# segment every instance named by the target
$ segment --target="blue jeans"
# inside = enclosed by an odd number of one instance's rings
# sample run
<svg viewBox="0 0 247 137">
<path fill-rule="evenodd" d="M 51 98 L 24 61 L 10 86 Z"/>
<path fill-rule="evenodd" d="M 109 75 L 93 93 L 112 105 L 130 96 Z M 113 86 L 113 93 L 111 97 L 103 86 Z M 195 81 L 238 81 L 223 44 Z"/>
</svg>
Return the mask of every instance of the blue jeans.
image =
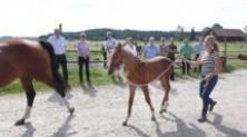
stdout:
<svg viewBox="0 0 247 137">
<path fill-rule="evenodd" d="M 209 97 L 212 91 L 217 83 L 218 79 L 218 76 L 216 75 L 212 77 L 208 82 L 208 84 L 205 80 L 201 80 L 200 85 L 200 96 L 202 99 L 203 106 L 202 111 L 202 115 L 205 116 L 206 116 L 208 108 L 208 105 L 214 102 L 213 101 L 210 97 Z"/>
</svg>

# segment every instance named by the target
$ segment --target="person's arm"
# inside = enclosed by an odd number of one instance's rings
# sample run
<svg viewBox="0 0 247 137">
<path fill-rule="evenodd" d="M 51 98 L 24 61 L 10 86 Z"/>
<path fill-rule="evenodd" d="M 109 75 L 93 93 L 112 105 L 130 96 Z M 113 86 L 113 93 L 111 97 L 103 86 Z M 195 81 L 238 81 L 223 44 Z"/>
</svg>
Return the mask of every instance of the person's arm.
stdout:
<svg viewBox="0 0 247 137">
<path fill-rule="evenodd" d="M 201 62 L 198 58 L 196 61 L 190 60 L 186 60 L 186 62 L 188 62 L 190 64 L 195 66 L 199 66 L 201 63 Z"/>
<path fill-rule="evenodd" d="M 51 45 L 52 42 L 52 36 L 50 36 L 47 40 Z"/>
<path fill-rule="evenodd" d="M 201 55 L 196 59 L 198 60 L 187 60 L 185 61 L 194 66 L 198 66 L 197 67 L 201 64 Z M 202 53 L 201 52 L 201 54 L 202 54 Z"/>
<path fill-rule="evenodd" d="M 214 71 L 212 73 L 215 75 L 219 74 L 222 68 L 221 58 L 219 56 L 218 52 L 215 52 L 215 59 L 216 65 L 215 63 Z"/>
<path fill-rule="evenodd" d="M 64 44 L 65 52 L 68 50 L 68 42 L 63 36 L 62 39 Z"/>
</svg>

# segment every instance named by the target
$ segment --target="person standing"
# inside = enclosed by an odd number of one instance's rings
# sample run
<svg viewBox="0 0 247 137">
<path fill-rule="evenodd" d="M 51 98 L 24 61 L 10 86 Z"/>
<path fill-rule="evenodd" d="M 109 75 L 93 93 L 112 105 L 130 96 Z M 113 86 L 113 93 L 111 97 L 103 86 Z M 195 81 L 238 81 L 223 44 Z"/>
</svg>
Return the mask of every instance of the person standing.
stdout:
<svg viewBox="0 0 247 137">
<path fill-rule="evenodd" d="M 113 39 L 112 33 L 113 32 L 109 31 L 105 34 L 107 35 L 107 39 L 103 44 L 102 48 L 103 56 L 105 61 L 104 66 L 104 68 L 107 68 L 109 66 L 109 62 L 114 49 L 115 49 L 115 48 L 117 44 L 117 41 L 114 37 Z"/>
<path fill-rule="evenodd" d="M 159 49 L 154 43 L 154 39 L 155 41 L 154 37 L 150 37 L 149 42 L 147 45 L 147 46 L 144 47 L 143 55 L 144 59 L 151 59 L 159 55 L 160 53 Z"/>
<path fill-rule="evenodd" d="M 137 57 L 138 55 L 137 48 L 135 44 L 134 43 L 133 39 L 130 37 L 128 38 L 127 39 L 123 49 L 129 52 L 133 55 Z"/>
<path fill-rule="evenodd" d="M 200 55 L 203 50 L 203 38 L 202 37 L 200 38 L 199 39 L 198 43 L 196 43 L 193 49 L 195 54 L 195 56 L 194 60 L 197 60 L 198 59 Z M 198 72 L 202 71 L 201 70 L 201 65 L 199 65 L 199 66 L 194 68 L 194 72 L 197 72 L 198 68 L 200 70 Z"/>
<path fill-rule="evenodd" d="M 218 81 L 218 74 L 220 73 L 222 66 L 218 51 L 218 46 L 214 36 L 213 35 L 209 35 L 205 37 L 204 44 L 204 50 L 200 56 L 197 61 L 193 61 L 187 60 L 188 63 L 196 65 L 202 64 L 201 77 L 199 92 L 200 90 L 200 96 L 202 100 L 202 107 L 201 116 L 198 120 L 198 122 L 205 122 L 207 119 L 207 114 L 208 110 L 211 111 L 212 111 L 217 103 L 217 102 L 210 98 L 210 94 L 211 94 Z"/>
<path fill-rule="evenodd" d="M 167 57 L 168 49 L 168 47 L 165 43 L 165 37 L 161 37 L 160 40 L 160 55 L 166 57 Z"/>
<path fill-rule="evenodd" d="M 177 52 L 177 47 L 174 42 L 174 38 L 171 38 L 170 40 L 170 44 L 166 47 L 168 47 L 168 55 L 167 55 L 169 59 L 171 59 L 174 63 L 175 59 L 175 55 Z M 170 78 L 171 80 L 175 80 L 175 75 L 174 68 L 173 66 L 172 71 Z"/>
<path fill-rule="evenodd" d="M 67 64 L 66 51 L 67 42 L 65 38 L 61 35 L 61 33 L 59 29 L 55 29 L 54 32 L 54 34 L 49 37 L 48 40 L 48 41 L 53 47 L 55 54 L 56 67 L 58 70 L 60 66 L 62 67 L 63 77 L 66 83 L 68 88 L 70 89 L 70 86 L 68 80 L 68 71 Z"/>
<path fill-rule="evenodd" d="M 191 58 L 193 51 L 192 47 L 190 46 L 188 41 L 186 38 L 184 41 L 184 45 L 182 46 L 180 50 L 180 54 L 184 57 L 185 60 L 191 60 Z M 182 64 L 182 74 L 185 74 L 186 71 L 186 74 L 190 74 L 190 64 L 185 61 L 183 61 Z"/>
<path fill-rule="evenodd" d="M 85 67 L 85 72 L 86 78 L 88 85 L 91 88 L 92 87 L 90 77 L 90 70 L 89 66 L 90 62 L 90 51 L 89 44 L 86 40 L 86 36 L 85 32 L 81 32 L 80 37 L 80 39 L 76 45 L 76 49 L 78 54 L 78 58 L 79 72 L 79 78 L 80 82 L 83 87 L 85 86 L 84 83 L 83 72 L 84 74 L 83 69 L 84 65 Z"/>
</svg>

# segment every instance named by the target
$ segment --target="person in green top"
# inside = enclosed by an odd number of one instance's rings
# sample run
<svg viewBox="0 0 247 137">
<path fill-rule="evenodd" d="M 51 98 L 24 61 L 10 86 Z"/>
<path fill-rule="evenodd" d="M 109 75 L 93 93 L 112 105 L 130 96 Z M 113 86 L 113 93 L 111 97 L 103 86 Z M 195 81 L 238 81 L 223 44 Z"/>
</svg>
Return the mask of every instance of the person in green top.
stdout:
<svg viewBox="0 0 247 137">
<path fill-rule="evenodd" d="M 185 60 L 191 60 L 191 56 L 193 52 L 193 48 L 189 45 L 189 43 L 187 39 L 184 40 L 184 45 L 182 46 L 180 50 L 180 54 L 184 57 Z M 182 74 L 186 74 L 185 73 L 185 71 L 187 71 L 186 73 L 189 74 L 191 73 L 189 73 L 190 71 L 190 64 L 186 62 L 182 62 Z"/>
</svg>

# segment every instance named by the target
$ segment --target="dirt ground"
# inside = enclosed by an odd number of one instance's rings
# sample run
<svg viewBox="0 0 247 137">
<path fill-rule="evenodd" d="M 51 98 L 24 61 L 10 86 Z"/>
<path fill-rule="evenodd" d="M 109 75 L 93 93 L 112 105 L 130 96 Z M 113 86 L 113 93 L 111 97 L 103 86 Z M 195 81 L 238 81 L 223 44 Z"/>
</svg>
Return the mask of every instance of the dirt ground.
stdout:
<svg viewBox="0 0 247 137">
<path fill-rule="evenodd" d="M 151 114 L 149 108 L 145 102 L 142 92 L 138 91 L 136 95 L 133 107 L 132 116 L 129 121 L 129 126 L 123 128 L 122 123 L 126 116 L 127 112 L 128 88 L 126 85 L 113 85 L 97 87 L 93 90 L 89 91 L 76 88 L 71 92 L 70 101 L 76 110 L 73 116 L 69 116 L 68 112 L 58 96 L 55 92 L 39 92 L 36 97 L 31 117 L 25 125 L 18 127 L 14 126 L 15 121 L 23 115 L 26 103 L 25 94 L 0 96 L 0 137 L 16 137 L 20 136 L 25 137 L 50 137 L 65 137 L 69 136 L 84 137 L 149 137 L 247 137 L 247 85 L 247 70 L 240 70 L 229 74 L 221 75 L 218 84 L 216 88 L 211 96 L 218 102 L 213 112 L 208 115 L 209 122 L 203 123 L 198 123 L 197 119 L 200 115 L 201 105 L 201 101 L 198 94 L 199 79 L 179 80 L 172 83 L 172 90 L 170 96 L 170 103 L 167 114 L 159 115 L 158 113 L 163 95 L 163 92 L 158 82 L 152 83 L 150 87 L 150 95 L 154 106 L 156 110 L 156 114 L 157 122 L 151 121 Z"/>
</svg>

